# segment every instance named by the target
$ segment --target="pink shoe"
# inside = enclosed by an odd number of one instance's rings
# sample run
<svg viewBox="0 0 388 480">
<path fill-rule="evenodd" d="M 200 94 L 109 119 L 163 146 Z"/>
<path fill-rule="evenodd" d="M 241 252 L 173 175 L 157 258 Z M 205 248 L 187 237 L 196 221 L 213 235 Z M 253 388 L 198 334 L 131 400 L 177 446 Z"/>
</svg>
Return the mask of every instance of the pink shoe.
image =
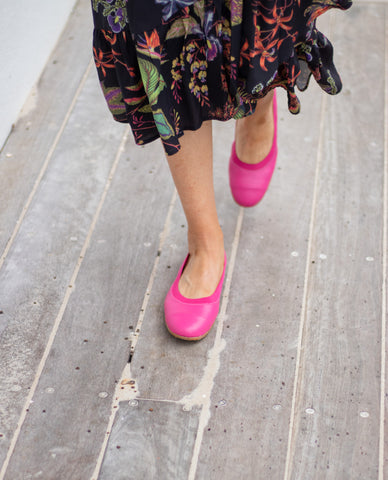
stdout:
<svg viewBox="0 0 388 480">
<path fill-rule="evenodd" d="M 229 166 L 229 179 L 231 191 L 234 199 L 239 205 L 246 207 L 250 207 L 255 205 L 260 202 L 268 188 L 275 166 L 277 155 L 277 111 L 276 92 L 274 92 L 273 103 L 274 129 L 274 135 L 271 149 L 267 156 L 261 162 L 254 164 L 248 164 L 241 161 L 237 156 L 235 148 L 235 142 L 233 143 Z"/>
<path fill-rule="evenodd" d="M 185 340 L 199 340 L 205 337 L 209 332 L 215 321 L 219 311 L 221 293 L 225 274 L 226 262 L 226 255 L 225 257 L 223 273 L 216 289 L 213 294 L 207 297 L 196 299 L 190 299 L 185 297 L 179 292 L 178 285 L 184 268 L 190 255 L 188 255 L 182 265 L 175 280 L 167 294 L 164 305 L 166 327 L 174 337 Z"/>
</svg>

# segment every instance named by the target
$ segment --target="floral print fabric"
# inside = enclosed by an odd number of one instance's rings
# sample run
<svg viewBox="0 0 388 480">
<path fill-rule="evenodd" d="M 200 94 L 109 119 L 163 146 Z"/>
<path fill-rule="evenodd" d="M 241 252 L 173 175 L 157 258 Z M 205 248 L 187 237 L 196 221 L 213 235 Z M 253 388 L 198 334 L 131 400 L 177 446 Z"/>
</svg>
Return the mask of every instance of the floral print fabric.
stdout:
<svg viewBox="0 0 388 480">
<path fill-rule="evenodd" d="M 130 124 L 137 144 L 146 144 L 160 137 L 167 154 L 172 155 L 180 149 L 179 138 L 185 130 L 197 130 L 204 120 L 216 119 L 221 120 L 237 119 L 252 113 L 258 99 L 266 95 L 272 88 L 282 87 L 287 90 L 289 111 L 299 113 L 300 105 L 295 92 L 295 86 L 302 90 L 306 89 L 311 74 L 326 93 L 335 94 L 341 90 L 341 81 L 333 63 L 333 48 L 329 41 L 316 27 L 316 17 L 331 8 L 348 9 L 352 0 L 91 0 L 95 27 L 93 44 L 94 56 L 102 89 L 109 108 L 115 120 Z"/>
</svg>

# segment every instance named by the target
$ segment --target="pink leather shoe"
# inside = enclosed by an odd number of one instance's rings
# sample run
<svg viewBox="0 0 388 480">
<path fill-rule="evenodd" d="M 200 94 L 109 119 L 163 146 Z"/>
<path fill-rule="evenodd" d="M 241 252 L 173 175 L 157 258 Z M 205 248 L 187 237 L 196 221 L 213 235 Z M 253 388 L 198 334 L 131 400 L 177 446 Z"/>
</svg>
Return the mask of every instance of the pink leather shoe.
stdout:
<svg viewBox="0 0 388 480">
<path fill-rule="evenodd" d="M 255 164 L 248 164 L 241 161 L 236 154 L 235 146 L 235 142 L 233 143 L 229 166 L 229 179 L 231 191 L 234 199 L 239 205 L 246 207 L 251 207 L 260 202 L 268 188 L 275 167 L 277 156 L 277 111 L 276 92 L 274 92 L 273 101 L 274 131 L 274 135 L 271 149 L 267 156 L 261 161 Z"/>
<path fill-rule="evenodd" d="M 165 317 L 165 321 L 167 328 L 172 335 L 177 338 L 192 341 L 204 338 L 208 334 L 214 323 L 219 312 L 220 300 L 225 273 L 226 263 L 226 255 L 225 257 L 223 273 L 216 289 L 213 294 L 207 297 L 196 299 L 190 299 L 185 297 L 179 292 L 178 285 L 184 268 L 190 255 L 188 255 L 182 265 L 175 280 L 167 294 L 164 305 Z"/>
</svg>

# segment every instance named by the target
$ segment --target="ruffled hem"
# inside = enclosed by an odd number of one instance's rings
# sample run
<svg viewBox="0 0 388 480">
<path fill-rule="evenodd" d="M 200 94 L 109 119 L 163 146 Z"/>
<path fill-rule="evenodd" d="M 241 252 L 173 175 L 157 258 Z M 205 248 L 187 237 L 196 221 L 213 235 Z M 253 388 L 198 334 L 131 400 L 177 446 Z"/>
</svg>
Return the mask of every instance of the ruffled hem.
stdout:
<svg viewBox="0 0 388 480">
<path fill-rule="evenodd" d="M 129 14 L 123 15 L 125 0 L 116 0 L 116 5 L 108 0 L 93 0 L 95 25 L 93 46 L 95 61 L 102 89 L 109 108 L 115 120 L 130 124 L 137 144 L 146 144 L 160 137 L 168 156 L 180 150 L 179 139 L 185 130 L 197 130 L 205 120 L 226 120 L 242 117 L 253 113 L 257 101 L 274 88 L 281 87 L 287 90 L 289 111 L 294 114 L 300 111 L 300 102 L 295 93 L 295 85 L 300 90 L 306 90 L 311 74 L 324 91 L 330 94 L 337 94 L 343 85 L 333 62 L 333 48 L 328 39 L 316 29 L 316 18 L 330 8 L 348 9 L 351 5 L 351 0 L 267 0 L 262 3 L 256 0 L 231 0 L 221 2 L 217 0 L 176 0 L 171 3 L 184 3 L 185 7 L 176 11 L 170 10 L 162 17 L 147 19 L 155 24 L 150 30 L 137 33 L 132 32 Z M 149 0 L 163 6 L 168 0 Z M 103 8 L 105 2 L 110 8 L 110 17 Z M 132 0 L 131 5 L 136 5 L 137 0 Z M 121 16 L 113 15 L 119 11 Z"/>
</svg>

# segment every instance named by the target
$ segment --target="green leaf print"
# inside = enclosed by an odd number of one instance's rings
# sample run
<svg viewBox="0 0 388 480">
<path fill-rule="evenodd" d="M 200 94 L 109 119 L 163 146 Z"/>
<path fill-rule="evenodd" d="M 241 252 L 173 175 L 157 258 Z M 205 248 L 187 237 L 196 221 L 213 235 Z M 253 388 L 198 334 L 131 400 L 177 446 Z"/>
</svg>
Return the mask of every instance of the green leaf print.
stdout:
<svg viewBox="0 0 388 480">
<path fill-rule="evenodd" d="M 152 109 L 150 105 L 148 104 L 138 109 L 139 112 L 144 113 L 152 113 Z"/>
<path fill-rule="evenodd" d="M 239 87 L 236 94 L 236 103 L 238 106 L 235 110 L 233 117 L 236 120 L 244 117 L 246 113 L 242 103 L 243 103 L 244 99 L 243 100 L 244 95 L 240 87 Z"/>
<path fill-rule="evenodd" d="M 331 87 L 325 89 L 329 94 L 334 95 L 338 93 L 338 90 L 334 79 L 331 74 L 330 70 L 327 70 L 328 74 L 328 85 Z"/>
<path fill-rule="evenodd" d="M 107 103 L 110 110 L 113 115 L 121 115 L 126 113 L 125 105 L 122 94 L 121 89 L 116 87 L 105 87 L 104 82 L 100 82 L 101 87 L 105 97 Z"/>
<path fill-rule="evenodd" d="M 154 120 L 161 138 L 165 140 L 170 138 L 170 137 L 175 135 L 175 131 L 172 127 L 168 122 L 162 110 L 160 108 L 153 112 L 153 114 Z"/>
<path fill-rule="evenodd" d="M 138 61 L 142 79 L 143 80 L 144 88 L 147 94 L 150 105 L 156 105 L 158 97 L 161 91 L 166 87 L 166 83 L 156 67 L 149 61 L 142 58 L 138 58 Z"/>
<path fill-rule="evenodd" d="M 189 35 L 198 24 L 196 20 L 192 16 L 187 18 L 180 18 L 173 22 L 171 26 L 166 35 L 166 40 L 180 37 Z"/>
<path fill-rule="evenodd" d="M 194 10 L 196 14 L 201 20 L 201 24 L 203 24 L 205 12 L 204 4 L 204 0 L 200 0 L 194 3 Z"/>
<path fill-rule="evenodd" d="M 127 14 L 127 7 L 126 5 L 128 0 L 115 0 L 114 2 L 107 0 L 92 0 L 92 4 L 93 8 L 96 12 L 98 11 L 100 4 L 103 8 L 102 14 L 105 18 L 112 14 L 114 15 L 117 10 L 121 9 L 122 18 L 120 23 L 123 28 L 128 21 Z"/>
</svg>

